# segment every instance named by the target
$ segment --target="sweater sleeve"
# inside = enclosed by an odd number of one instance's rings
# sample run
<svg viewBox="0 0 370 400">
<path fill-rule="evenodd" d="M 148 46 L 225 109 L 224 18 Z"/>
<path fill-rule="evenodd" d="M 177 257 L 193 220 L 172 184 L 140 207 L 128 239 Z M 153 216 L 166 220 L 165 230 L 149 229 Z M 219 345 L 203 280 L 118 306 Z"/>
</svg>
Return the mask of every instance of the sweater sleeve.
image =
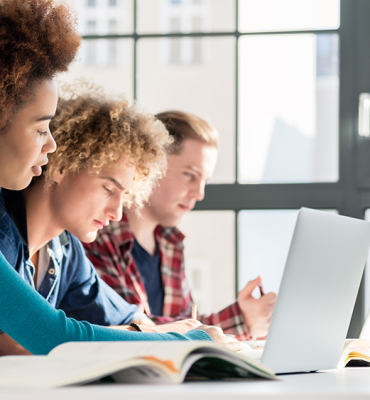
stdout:
<svg viewBox="0 0 370 400">
<path fill-rule="evenodd" d="M 54 309 L 50 304 L 20 277 L 8 263 L 0 251 L 0 329 L 6 333 L 30 352 L 37 355 L 44 355 L 60 344 L 71 341 L 101 341 L 144 340 L 148 341 L 159 340 L 211 340 L 210 336 L 203 331 L 193 330 L 184 335 L 173 333 L 162 334 L 133 332 L 107 328 L 67 318 L 63 311 Z"/>
</svg>

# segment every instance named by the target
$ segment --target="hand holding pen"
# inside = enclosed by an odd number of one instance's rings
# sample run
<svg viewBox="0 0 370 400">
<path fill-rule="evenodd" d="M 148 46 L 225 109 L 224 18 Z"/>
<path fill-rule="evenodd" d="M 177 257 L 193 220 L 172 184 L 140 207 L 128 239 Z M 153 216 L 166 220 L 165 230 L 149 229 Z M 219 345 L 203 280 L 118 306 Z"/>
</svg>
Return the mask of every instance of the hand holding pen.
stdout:
<svg viewBox="0 0 370 400">
<path fill-rule="evenodd" d="M 244 288 L 239 293 L 237 299 L 238 304 L 243 316 L 245 326 L 251 338 L 259 338 L 264 337 L 267 335 L 276 298 L 276 294 L 271 292 L 265 294 L 262 285 L 262 278 L 260 276 L 255 279 L 248 282 Z M 261 295 L 259 298 L 255 298 L 251 293 L 258 287 Z"/>
</svg>

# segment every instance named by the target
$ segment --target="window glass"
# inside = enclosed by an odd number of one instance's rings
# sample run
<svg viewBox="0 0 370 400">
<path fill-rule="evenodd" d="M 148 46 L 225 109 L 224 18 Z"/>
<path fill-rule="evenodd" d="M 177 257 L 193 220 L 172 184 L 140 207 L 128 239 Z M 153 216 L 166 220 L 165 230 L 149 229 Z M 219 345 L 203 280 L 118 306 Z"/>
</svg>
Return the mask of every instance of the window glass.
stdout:
<svg viewBox="0 0 370 400">
<path fill-rule="evenodd" d="M 196 32 L 227 31 L 235 31 L 235 0 L 197 0 L 199 1 L 189 0 L 173 1 L 167 0 L 138 0 L 138 33 L 166 33 L 173 32 L 172 25 L 173 18 L 180 19 L 178 31 L 183 33 Z"/>
<path fill-rule="evenodd" d="M 260 274 L 262 278 L 263 289 L 266 293 L 271 291 L 278 293 L 297 217 L 299 210 L 244 210 L 239 213 L 238 218 L 238 290 L 242 289 L 248 281 L 257 278 Z M 255 297 L 259 297 L 259 291 L 256 289 L 253 293 Z M 337 210 L 325 210 L 336 214 Z"/>
<path fill-rule="evenodd" d="M 239 0 L 239 30 L 243 32 L 308 30 L 327 29 L 335 29 L 339 27 L 340 19 L 340 0 L 289 0 Z"/>
<path fill-rule="evenodd" d="M 242 37 L 240 41 L 239 64 L 239 136 L 238 151 L 240 155 L 238 168 L 240 183 L 280 183 L 333 182 L 338 181 L 338 131 L 339 87 L 338 64 L 338 34 L 300 34 L 298 35 L 257 35 Z"/>
<path fill-rule="evenodd" d="M 179 228 L 186 236 L 184 243 L 185 247 L 185 269 L 188 280 L 191 287 L 194 301 L 198 306 L 199 312 L 204 313 L 216 312 L 229 305 L 235 301 L 235 215 L 234 211 L 192 211 L 185 216 Z"/>
<path fill-rule="evenodd" d="M 82 35 L 94 34 L 103 35 L 115 33 L 118 34 L 126 34 L 133 33 L 133 0 L 89 0 L 85 1 L 79 0 L 68 0 L 77 13 L 78 19 L 79 30 Z M 115 26 L 113 32 L 111 21 L 115 21 Z M 95 21 L 93 29 L 90 25 L 90 21 Z"/>
<path fill-rule="evenodd" d="M 68 72 L 58 75 L 58 79 L 63 82 L 71 83 L 76 79 L 82 78 L 90 82 L 93 82 L 104 87 L 108 93 L 119 94 L 125 94 L 127 99 L 131 102 L 133 101 L 133 41 L 128 39 L 90 39 L 83 40 L 78 57 L 78 61 L 71 66 Z"/>
<path fill-rule="evenodd" d="M 213 124 L 218 130 L 220 134 L 220 144 L 219 156 L 214 176 L 211 182 L 216 183 L 233 183 L 235 179 L 235 55 L 235 38 L 201 38 L 199 43 L 191 38 L 181 38 L 177 43 L 172 39 L 164 38 L 162 39 L 142 39 L 138 41 L 139 68 L 138 73 L 138 103 L 155 113 L 174 109 L 191 112 L 204 118 Z"/>
</svg>

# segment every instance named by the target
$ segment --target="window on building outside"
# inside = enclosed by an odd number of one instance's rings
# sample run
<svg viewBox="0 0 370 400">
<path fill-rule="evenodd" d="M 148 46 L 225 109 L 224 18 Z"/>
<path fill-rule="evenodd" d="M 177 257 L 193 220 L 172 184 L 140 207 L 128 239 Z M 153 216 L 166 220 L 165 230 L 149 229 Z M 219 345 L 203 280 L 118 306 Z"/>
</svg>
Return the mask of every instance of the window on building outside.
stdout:
<svg viewBox="0 0 370 400">
<path fill-rule="evenodd" d="M 202 38 L 194 37 L 196 38 L 192 38 L 192 62 L 196 63 L 200 63 L 202 60 Z M 196 16 L 192 18 L 192 31 L 195 32 L 201 32 L 202 30 L 202 17 L 198 16 Z"/>
<path fill-rule="evenodd" d="M 97 61 L 97 50 L 98 42 L 95 40 L 89 40 L 86 44 L 86 64 L 92 66 L 92 65 L 96 65 Z M 97 26 L 97 21 L 95 20 L 88 20 L 87 23 L 87 28 L 86 30 L 88 34 L 96 34 Z"/>
<path fill-rule="evenodd" d="M 179 63 L 181 62 L 182 54 L 182 39 L 180 38 L 171 38 L 170 45 L 170 61 L 173 63 Z M 180 17 L 172 17 L 171 20 L 171 31 L 172 33 L 176 33 L 180 32 L 181 28 L 181 21 Z"/>
</svg>

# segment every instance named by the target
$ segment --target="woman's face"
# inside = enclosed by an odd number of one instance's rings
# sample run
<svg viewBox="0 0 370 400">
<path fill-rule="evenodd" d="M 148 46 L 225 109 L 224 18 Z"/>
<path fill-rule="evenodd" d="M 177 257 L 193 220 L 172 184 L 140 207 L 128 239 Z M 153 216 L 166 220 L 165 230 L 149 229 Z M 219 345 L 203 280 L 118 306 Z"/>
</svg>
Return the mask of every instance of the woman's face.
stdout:
<svg viewBox="0 0 370 400">
<path fill-rule="evenodd" d="M 57 104 L 58 96 L 56 84 L 53 80 L 44 80 L 37 84 L 30 100 L 18 111 L 13 115 L 11 121 L 4 132 L 0 134 L 0 186 L 8 189 L 19 190 L 23 189 L 28 186 L 33 176 L 37 176 L 41 174 L 41 166 L 48 163 L 47 154 L 55 151 L 56 147 L 55 142 L 50 133 L 49 124 L 55 113 Z"/>
</svg>

